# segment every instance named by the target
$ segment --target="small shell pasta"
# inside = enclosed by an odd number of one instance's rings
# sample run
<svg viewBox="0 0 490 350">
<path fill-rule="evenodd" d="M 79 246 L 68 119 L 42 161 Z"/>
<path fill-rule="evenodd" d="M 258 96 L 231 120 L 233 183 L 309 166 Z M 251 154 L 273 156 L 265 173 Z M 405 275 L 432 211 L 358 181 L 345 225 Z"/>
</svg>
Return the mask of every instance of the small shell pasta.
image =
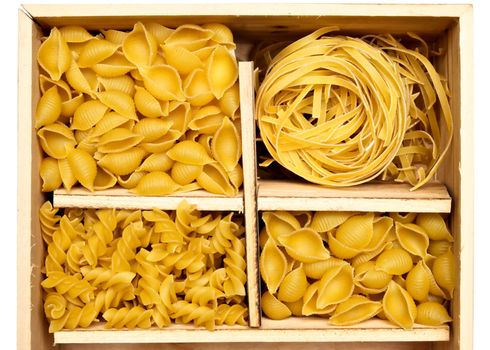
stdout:
<svg viewBox="0 0 490 350">
<path fill-rule="evenodd" d="M 58 81 L 62 75 L 69 67 L 72 60 L 72 56 L 69 48 L 65 40 L 60 32 L 57 28 L 53 28 L 50 33 L 49 37 L 42 43 L 38 51 L 37 60 L 39 64 L 49 75 L 53 80 Z"/>
</svg>

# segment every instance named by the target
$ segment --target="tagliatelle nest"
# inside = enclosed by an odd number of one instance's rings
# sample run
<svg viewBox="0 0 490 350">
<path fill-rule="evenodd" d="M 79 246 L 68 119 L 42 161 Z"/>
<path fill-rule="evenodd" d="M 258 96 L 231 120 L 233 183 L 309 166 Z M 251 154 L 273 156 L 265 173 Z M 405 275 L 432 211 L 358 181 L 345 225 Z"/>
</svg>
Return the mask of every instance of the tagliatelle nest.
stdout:
<svg viewBox="0 0 490 350">
<path fill-rule="evenodd" d="M 261 137 L 273 159 L 289 170 L 309 181 L 323 185 L 339 187 L 357 185 L 380 177 L 384 180 L 391 179 L 400 182 L 409 182 L 416 189 L 428 182 L 435 174 L 450 146 L 453 128 L 447 90 L 439 75 L 426 56 L 428 51 L 426 43 L 414 34 L 410 35 L 422 44 L 422 52 L 408 49 L 390 35 L 370 36 L 361 39 L 342 36 L 323 36 L 337 28 L 328 27 L 320 29 L 287 46 L 270 61 L 265 77 L 258 89 L 256 111 Z M 265 165 L 272 163 L 266 160 Z"/>
</svg>

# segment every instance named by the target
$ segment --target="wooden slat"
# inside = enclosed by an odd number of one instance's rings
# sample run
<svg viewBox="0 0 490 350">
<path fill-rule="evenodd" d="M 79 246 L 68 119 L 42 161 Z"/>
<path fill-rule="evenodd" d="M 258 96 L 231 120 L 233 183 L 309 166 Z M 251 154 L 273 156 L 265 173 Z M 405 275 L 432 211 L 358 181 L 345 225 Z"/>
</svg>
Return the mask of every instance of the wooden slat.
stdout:
<svg viewBox="0 0 490 350">
<path fill-rule="evenodd" d="M 131 209 L 147 209 L 158 208 L 164 210 L 175 210 L 180 202 L 184 200 L 197 206 L 197 209 L 202 210 L 215 211 L 213 210 L 243 211 L 243 197 L 241 191 L 236 197 L 227 197 L 210 193 L 206 191 L 200 190 L 185 193 L 166 196 L 138 196 L 122 188 L 116 188 L 93 192 L 87 190 L 82 188 L 73 188 L 69 192 L 63 189 L 55 190 L 53 198 L 53 206 L 61 208 L 108 208 Z"/>
<path fill-rule="evenodd" d="M 240 326 L 231 326 L 219 327 L 214 331 L 210 331 L 190 325 L 173 325 L 164 329 L 136 330 L 105 330 L 102 325 L 95 326 L 85 329 L 56 332 L 54 338 L 56 344 L 75 343 L 79 344 L 88 343 L 202 343 L 224 342 L 233 343 L 252 342 L 275 343 L 298 342 L 417 342 L 432 341 L 436 342 L 449 340 L 449 330 L 448 326 L 432 327 L 417 325 L 411 330 L 403 330 L 383 320 L 371 320 L 355 326 L 339 327 L 329 325 L 326 320 L 317 318 L 307 319 L 290 318 L 282 321 L 262 320 L 262 328 L 257 329 Z"/>
<path fill-rule="evenodd" d="M 432 212 L 449 213 L 451 209 L 451 198 L 444 185 L 437 183 L 431 183 L 415 191 L 410 191 L 410 186 L 405 184 L 370 183 L 348 188 L 329 188 L 302 182 L 271 180 L 260 180 L 258 191 L 258 207 L 260 211 L 271 210 L 354 211 L 395 212 Z"/>
<path fill-rule="evenodd" d="M 260 327 L 260 303 L 258 261 L 258 232 L 257 209 L 257 165 L 255 143 L 254 99 L 253 70 L 253 62 L 240 62 L 239 67 L 240 95 L 241 128 L 242 134 L 242 159 L 244 178 L 243 189 L 244 187 L 244 207 L 246 235 L 247 273 L 247 281 L 249 308 L 249 325 L 252 327 Z"/>
</svg>

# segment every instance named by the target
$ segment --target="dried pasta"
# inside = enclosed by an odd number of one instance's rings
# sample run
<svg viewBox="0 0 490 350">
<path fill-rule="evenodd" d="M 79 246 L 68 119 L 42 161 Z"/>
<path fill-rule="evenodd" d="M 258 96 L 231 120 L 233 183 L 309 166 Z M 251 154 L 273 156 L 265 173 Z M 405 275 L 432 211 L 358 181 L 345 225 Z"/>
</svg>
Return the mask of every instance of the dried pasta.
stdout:
<svg viewBox="0 0 490 350">
<path fill-rule="evenodd" d="M 329 34 L 339 29 L 335 27 L 324 27 L 290 44 L 277 43 L 257 51 L 257 59 L 268 63 L 263 67 L 265 75 L 258 89 L 257 95 L 256 112 L 261 138 L 271 158 L 262 164 L 267 166 L 276 161 L 285 168 L 310 182 L 333 187 L 351 186 L 377 179 L 411 183 L 413 191 L 428 182 L 434 175 L 449 149 L 452 137 L 453 125 L 447 90 L 440 75 L 429 61 L 427 50 L 419 49 L 410 49 L 390 35 L 370 35 L 360 38 Z M 427 44 L 422 39 L 413 34 L 409 34 L 421 47 Z"/>
<path fill-rule="evenodd" d="M 69 190 L 78 184 L 92 191 L 119 186 L 143 195 L 163 195 L 200 189 L 226 196 L 236 196 L 242 184 L 240 118 L 239 106 L 238 69 L 232 32 L 223 24 L 209 23 L 202 26 L 188 24 L 172 29 L 159 24 L 137 22 L 130 31 L 106 30 L 93 34 L 82 27 L 70 26 L 52 29 L 39 48 L 37 59 L 41 72 L 39 81 L 42 93 L 35 112 L 34 125 L 46 160 L 40 170 L 43 191 L 50 192 L 62 187 Z M 68 152 L 71 148 L 77 151 L 72 155 L 83 156 L 83 165 L 68 161 Z M 149 186 L 149 177 L 155 179 L 154 172 L 163 172 L 158 178 L 167 182 Z M 169 176 L 177 185 L 168 186 Z M 81 173 L 86 164 L 89 173 Z"/>
<path fill-rule="evenodd" d="M 411 329 L 415 323 L 433 326 L 450 322 L 451 318 L 446 308 L 448 300 L 452 298 L 456 284 L 456 269 L 452 245 L 453 239 L 443 216 L 439 214 L 422 214 L 334 212 L 294 212 L 276 211 L 262 213 L 263 226 L 259 238 L 261 250 L 259 267 L 263 283 L 262 310 L 268 318 L 279 320 L 292 316 L 320 316 L 326 318 L 331 325 L 344 326 L 356 324 L 375 317 L 386 319 L 403 329 Z M 437 252 L 433 257 L 430 251 Z"/>
<path fill-rule="evenodd" d="M 232 214 L 214 213 L 202 214 L 183 200 L 175 212 L 165 212 L 160 210 L 136 211 L 105 209 L 68 209 L 59 213 L 48 200 L 40 209 L 40 219 L 43 238 L 48 247 L 43 271 L 46 276 L 41 284 L 44 291 L 44 311 L 50 325 L 49 332 L 55 332 L 65 329 L 83 328 L 104 321 L 107 328 L 136 328 L 165 327 L 173 323 L 191 323 L 211 330 L 220 325 L 247 325 L 248 309 L 245 303 L 246 264 L 245 259 L 244 230 L 241 217 Z"/>
</svg>

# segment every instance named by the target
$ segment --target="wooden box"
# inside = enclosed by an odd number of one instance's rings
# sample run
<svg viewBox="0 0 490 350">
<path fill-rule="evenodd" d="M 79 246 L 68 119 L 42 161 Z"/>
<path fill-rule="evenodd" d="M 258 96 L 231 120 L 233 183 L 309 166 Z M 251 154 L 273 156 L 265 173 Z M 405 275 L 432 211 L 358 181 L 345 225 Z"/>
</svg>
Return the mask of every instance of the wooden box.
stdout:
<svg viewBox="0 0 490 350">
<path fill-rule="evenodd" d="M 321 349 L 328 341 L 332 349 L 472 349 L 473 295 L 473 177 L 472 34 L 472 5 L 312 5 L 295 4 L 241 5 L 58 5 L 27 5 L 19 11 L 19 138 L 18 239 L 18 349 L 189 349 L 197 347 L 204 349 L 250 348 Z M 245 211 L 247 233 L 247 256 L 250 327 L 223 327 L 213 332 L 175 325 L 165 329 L 114 331 L 96 327 L 86 330 L 64 331 L 50 336 L 44 315 L 40 283 L 44 252 L 39 224 L 38 209 L 46 197 L 40 190 L 39 166 L 41 154 L 33 124 L 34 110 L 40 95 L 36 54 L 44 34 L 52 26 L 81 25 L 89 29 L 111 28 L 128 29 L 137 21 L 153 21 L 172 27 L 187 23 L 221 22 L 231 28 L 240 47 L 246 48 L 264 38 L 295 38 L 326 25 L 338 25 L 344 34 L 357 35 L 372 33 L 402 34 L 413 31 L 445 51 L 435 62 L 439 72 L 446 76 L 452 93 L 451 103 L 455 128 L 452 147 L 437 175 L 437 182 L 411 193 L 405 185 L 370 184 L 348 189 L 321 189 L 317 186 L 279 181 L 261 181 L 256 178 L 255 132 L 253 109 L 253 83 L 252 64 L 245 63 L 240 66 L 241 111 L 242 115 L 244 186 L 243 196 L 227 198 L 197 192 L 179 197 L 140 199 L 111 192 L 88 197 L 84 191 L 67 194 L 59 190 L 54 196 L 54 203 L 60 206 L 89 206 L 142 207 L 158 206 L 163 209 L 173 209 L 183 196 L 203 210 L 228 210 Z M 373 321 L 350 327 L 330 327 L 321 319 L 290 319 L 283 321 L 260 319 L 257 259 L 257 213 L 262 210 L 339 210 L 425 212 L 451 212 L 450 225 L 455 238 L 455 252 L 458 264 L 458 284 L 452 306 L 453 321 L 449 327 L 416 327 L 408 332 L 381 322 Z"/>
</svg>

